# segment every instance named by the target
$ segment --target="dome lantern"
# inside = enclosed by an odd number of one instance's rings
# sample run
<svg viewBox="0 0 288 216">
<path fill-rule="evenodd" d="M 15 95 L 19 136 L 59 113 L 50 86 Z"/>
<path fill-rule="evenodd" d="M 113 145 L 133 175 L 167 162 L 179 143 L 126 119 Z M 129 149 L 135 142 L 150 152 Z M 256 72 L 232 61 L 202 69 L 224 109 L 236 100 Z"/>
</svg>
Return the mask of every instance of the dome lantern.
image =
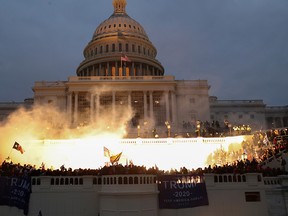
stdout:
<svg viewBox="0 0 288 216">
<path fill-rule="evenodd" d="M 123 14 L 127 13 L 126 12 L 126 8 L 125 10 L 127 4 L 126 1 L 127 0 L 114 0 L 113 2 L 114 10 L 114 14 L 120 14 L 118 13 Z"/>
</svg>

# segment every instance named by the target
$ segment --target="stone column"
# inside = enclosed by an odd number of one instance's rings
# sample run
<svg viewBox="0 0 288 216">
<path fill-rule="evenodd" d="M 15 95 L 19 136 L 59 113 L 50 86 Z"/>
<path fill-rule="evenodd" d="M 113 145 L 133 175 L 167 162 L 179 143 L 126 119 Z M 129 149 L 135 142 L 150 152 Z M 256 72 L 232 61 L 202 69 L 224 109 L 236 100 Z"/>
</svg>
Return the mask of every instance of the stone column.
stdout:
<svg viewBox="0 0 288 216">
<path fill-rule="evenodd" d="M 147 93 L 145 90 L 143 93 L 144 107 L 144 120 L 148 119 L 147 118 Z"/>
<path fill-rule="evenodd" d="M 131 108 L 131 91 L 129 91 L 128 94 L 128 108 Z"/>
<path fill-rule="evenodd" d="M 115 105 L 115 93 L 116 95 L 115 91 L 112 91 L 112 116 L 114 120 L 116 112 Z"/>
<path fill-rule="evenodd" d="M 107 75 L 110 76 L 111 76 L 110 65 L 109 61 L 108 63 L 107 61 Z"/>
<path fill-rule="evenodd" d="M 74 125 L 75 123 L 78 124 L 78 92 L 73 93 L 75 94 L 75 98 L 74 111 Z"/>
<path fill-rule="evenodd" d="M 100 95 L 98 94 L 96 94 L 96 120 L 99 120 L 100 112 Z"/>
<path fill-rule="evenodd" d="M 72 115 L 72 94 L 70 91 L 68 94 L 68 98 L 67 109 L 69 122 L 70 126 L 72 123 L 72 118 L 73 120 Z"/>
<path fill-rule="evenodd" d="M 150 106 L 150 118 L 153 118 L 154 117 L 153 104 L 154 104 L 153 99 L 153 91 L 151 91 L 149 92 Z"/>
<path fill-rule="evenodd" d="M 177 111 L 176 100 L 176 96 L 174 91 L 172 92 L 171 93 L 172 111 L 172 122 L 175 124 L 177 124 Z"/>
<path fill-rule="evenodd" d="M 169 123 L 170 121 L 170 113 L 169 98 L 169 91 L 165 91 L 165 97 L 166 111 L 166 119 Z"/>
<path fill-rule="evenodd" d="M 90 122 L 93 123 L 94 121 L 94 95 L 91 91 L 90 96 Z"/>
</svg>

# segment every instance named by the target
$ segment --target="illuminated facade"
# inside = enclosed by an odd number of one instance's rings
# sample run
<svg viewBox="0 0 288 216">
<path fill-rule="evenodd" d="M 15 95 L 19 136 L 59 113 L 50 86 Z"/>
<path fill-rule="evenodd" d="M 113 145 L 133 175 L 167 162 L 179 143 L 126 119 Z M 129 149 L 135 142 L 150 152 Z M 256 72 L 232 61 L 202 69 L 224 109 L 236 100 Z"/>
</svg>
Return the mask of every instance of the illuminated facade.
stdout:
<svg viewBox="0 0 288 216">
<path fill-rule="evenodd" d="M 65 112 L 72 127 L 85 124 L 92 124 L 107 115 L 113 116 L 110 122 L 116 122 L 121 116 L 130 112 L 131 116 L 127 132 L 137 134 L 137 126 L 152 128 L 156 128 L 163 131 L 167 130 L 165 122 L 169 122 L 173 134 L 186 133 L 183 129 L 183 122 L 189 122 L 195 125 L 196 120 L 207 121 L 218 121 L 223 124 L 224 118 L 232 124 L 250 124 L 253 130 L 272 128 L 288 127 L 288 107 L 269 107 L 260 100 L 219 100 L 215 97 L 209 97 L 209 86 L 207 80 L 175 80 L 174 76 L 164 76 L 164 68 L 156 58 L 157 50 L 150 41 L 143 27 L 126 13 L 126 1 L 113 1 L 114 10 L 113 14 L 96 28 L 91 40 L 83 51 L 84 59 L 76 70 L 76 76 L 69 77 L 67 81 L 50 82 L 46 81 L 36 82 L 33 88 L 34 93 L 34 104 L 51 105 L 56 107 Z M 25 103 L 17 102 L 0 102 L 0 121 L 5 121 L 8 115 L 21 106 L 31 107 L 33 103 L 25 99 Z"/>
<path fill-rule="evenodd" d="M 207 80 L 189 80 L 181 81 L 175 80 L 174 76 L 165 76 L 163 67 L 160 62 L 156 59 L 157 51 L 149 39 L 142 26 L 128 15 L 125 9 L 126 5 L 126 1 L 121 1 L 113 0 L 114 12 L 111 16 L 100 24 L 96 29 L 91 40 L 85 48 L 83 52 L 84 58 L 77 69 L 77 76 L 68 77 L 68 81 L 58 82 L 36 82 L 33 88 L 34 94 L 34 103 L 43 105 L 52 104 L 67 112 L 68 117 L 72 126 L 76 126 L 80 124 L 88 124 L 96 122 L 104 116 L 112 114 L 115 121 L 123 113 L 130 109 L 133 112 L 129 130 L 136 130 L 137 125 L 142 125 L 148 123 L 149 127 L 166 128 L 165 123 L 169 122 L 172 127 L 173 131 L 177 131 L 177 127 L 184 121 L 209 120 L 209 97 L 208 93 L 209 87 Z"/>
</svg>

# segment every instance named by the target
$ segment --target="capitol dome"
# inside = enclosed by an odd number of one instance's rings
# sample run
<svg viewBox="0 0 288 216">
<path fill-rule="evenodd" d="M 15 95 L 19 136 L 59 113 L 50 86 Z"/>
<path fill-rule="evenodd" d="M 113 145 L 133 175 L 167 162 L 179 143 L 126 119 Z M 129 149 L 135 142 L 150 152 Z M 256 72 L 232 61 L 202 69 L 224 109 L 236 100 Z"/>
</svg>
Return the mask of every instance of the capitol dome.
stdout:
<svg viewBox="0 0 288 216">
<path fill-rule="evenodd" d="M 85 58 L 79 66 L 77 70 L 77 75 L 80 76 L 164 76 L 164 69 L 160 62 L 156 59 L 157 51 L 153 44 L 150 42 L 149 38 L 144 29 L 140 24 L 129 16 L 126 12 L 126 0 L 114 0 L 113 3 L 114 9 L 114 13 L 97 27 L 93 35 L 92 39 L 85 48 L 83 52 Z"/>
</svg>

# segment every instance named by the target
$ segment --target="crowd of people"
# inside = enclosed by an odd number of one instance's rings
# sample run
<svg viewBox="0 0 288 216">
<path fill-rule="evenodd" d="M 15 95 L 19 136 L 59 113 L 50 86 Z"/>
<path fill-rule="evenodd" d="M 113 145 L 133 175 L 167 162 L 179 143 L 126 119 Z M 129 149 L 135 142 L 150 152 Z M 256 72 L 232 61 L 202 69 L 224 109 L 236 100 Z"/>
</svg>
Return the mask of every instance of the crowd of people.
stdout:
<svg viewBox="0 0 288 216">
<path fill-rule="evenodd" d="M 241 174 L 251 172 L 261 173 L 265 176 L 275 176 L 288 173 L 285 168 L 286 162 L 283 155 L 288 152 L 288 139 L 285 138 L 288 136 L 288 128 L 285 129 L 278 129 L 255 132 L 252 137 L 252 141 L 242 141 L 242 151 L 236 153 L 232 151 L 228 153 L 221 149 L 215 155 L 221 162 L 215 160 L 213 165 L 209 165 L 208 167 L 195 169 L 191 169 L 183 167 L 178 170 L 175 169 L 171 170 L 160 170 L 157 166 L 149 168 L 142 166 L 133 165 L 132 163 L 125 165 L 119 164 L 107 166 L 97 169 L 73 169 L 62 166 L 58 169 L 52 169 L 46 168 L 44 163 L 37 167 L 34 165 L 26 165 L 16 164 L 11 161 L 4 161 L 0 166 L 0 176 L 39 176 L 43 175 L 50 176 L 73 176 L 94 175 L 99 176 L 117 174 L 151 174 L 155 175 L 172 174 L 195 174 L 214 173 L 218 174 L 227 173 L 239 173 Z M 279 160 L 279 166 L 275 167 L 263 166 L 268 164 L 272 160 Z M 231 159 L 231 154 L 233 154 L 232 160 L 226 160 L 229 156 Z"/>
<path fill-rule="evenodd" d="M 179 132 L 187 137 L 219 137 L 235 135 L 250 135 L 252 130 L 252 128 L 248 125 L 244 124 L 240 125 L 233 125 L 226 120 L 225 119 L 221 125 L 219 121 L 215 121 L 213 120 L 212 122 L 204 121 L 197 120 L 195 123 L 183 121 L 182 124 L 183 132 Z"/>
</svg>

